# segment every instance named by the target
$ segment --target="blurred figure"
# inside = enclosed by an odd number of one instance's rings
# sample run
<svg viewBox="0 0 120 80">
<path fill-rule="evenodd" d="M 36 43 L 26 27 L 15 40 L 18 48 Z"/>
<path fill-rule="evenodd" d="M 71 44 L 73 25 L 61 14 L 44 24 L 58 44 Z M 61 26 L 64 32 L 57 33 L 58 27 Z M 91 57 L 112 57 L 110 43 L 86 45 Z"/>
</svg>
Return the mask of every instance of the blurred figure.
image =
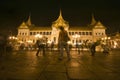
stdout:
<svg viewBox="0 0 120 80">
<path fill-rule="evenodd" d="M 54 42 L 52 40 L 51 47 L 51 53 L 54 49 Z"/>
<path fill-rule="evenodd" d="M 76 40 L 76 50 L 78 53 L 79 55 L 80 53 L 80 46 L 78 42 Z"/>
<path fill-rule="evenodd" d="M 0 56 L 4 56 L 2 55 L 6 53 L 6 47 L 7 41 L 5 36 L 1 34 L 0 35 Z"/>
<path fill-rule="evenodd" d="M 109 54 L 110 49 L 108 45 L 102 45 L 103 51 L 103 53 L 108 54 Z"/>
<path fill-rule="evenodd" d="M 91 56 L 94 56 L 96 51 L 96 42 L 92 43 L 94 44 L 91 44 L 90 50 L 91 52 Z"/>
<path fill-rule="evenodd" d="M 62 60 L 64 51 L 64 47 L 67 53 L 68 60 L 70 60 L 70 53 L 69 46 L 67 42 L 71 40 L 70 39 L 66 30 L 64 30 L 64 29 L 61 25 L 59 28 L 60 30 L 58 40 L 58 44 L 60 52 L 60 54 L 59 59 Z"/>
<path fill-rule="evenodd" d="M 36 43 L 38 48 L 36 55 L 37 57 L 39 54 L 41 50 L 43 54 L 44 57 L 45 55 L 45 44 L 43 39 L 38 39 Z"/>
</svg>

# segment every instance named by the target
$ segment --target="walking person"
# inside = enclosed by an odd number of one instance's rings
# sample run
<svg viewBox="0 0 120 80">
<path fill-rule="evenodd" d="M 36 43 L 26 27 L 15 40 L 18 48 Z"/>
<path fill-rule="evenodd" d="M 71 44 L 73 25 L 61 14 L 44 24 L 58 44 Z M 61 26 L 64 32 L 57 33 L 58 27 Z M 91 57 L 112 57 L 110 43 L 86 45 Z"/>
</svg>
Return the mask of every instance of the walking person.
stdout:
<svg viewBox="0 0 120 80">
<path fill-rule="evenodd" d="M 80 53 L 80 43 L 79 45 L 78 41 L 76 41 L 76 50 L 78 53 L 79 55 Z"/>
<path fill-rule="evenodd" d="M 95 42 L 91 45 L 90 50 L 91 52 L 91 56 L 94 56 L 96 51 L 96 43 Z"/>
<path fill-rule="evenodd" d="M 107 45 L 102 45 L 103 51 L 103 53 L 108 54 L 109 54 L 110 49 L 108 45 L 106 44 Z"/>
<path fill-rule="evenodd" d="M 45 45 L 43 39 L 39 39 L 39 41 L 38 39 L 36 43 L 38 48 L 36 55 L 37 57 L 42 50 L 43 56 L 45 56 Z"/>
<path fill-rule="evenodd" d="M 67 42 L 71 40 L 70 39 L 66 30 L 64 30 L 64 29 L 61 25 L 59 28 L 60 30 L 58 40 L 58 45 L 60 53 L 59 60 L 62 60 L 64 51 L 64 47 L 67 53 L 68 60 L 70 60 L 70 53 L 69 46 Z"/>
<path fill-rule="evenodd" d="M 51 46 L 51 52 L 53 52 L 54 48 L 54 41 L 52 41 Z"/>
</svg>

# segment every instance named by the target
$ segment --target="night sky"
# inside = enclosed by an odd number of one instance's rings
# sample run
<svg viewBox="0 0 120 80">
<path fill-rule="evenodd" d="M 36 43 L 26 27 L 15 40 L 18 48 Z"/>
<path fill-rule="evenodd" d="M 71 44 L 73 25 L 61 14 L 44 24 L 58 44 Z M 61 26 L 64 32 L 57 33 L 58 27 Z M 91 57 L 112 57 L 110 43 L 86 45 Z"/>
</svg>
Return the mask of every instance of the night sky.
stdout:
<svg viewBox="0 0 120 80">
<path fill-rule="evenodd" d="M 101 21 L 107 28 L 107 33 L 113 33 L 119 31 L 120 31 L 120 9 L 119 0 L 83 0 L 0 0 L 0 31 L 2 32 L 10 30 L 15 31 L 17 31 L 17 27 L 24 21 L 26 21 L 30 13 L 31 17 L 31 22 L 37 26 L 51 26 L 52 22 L 56 20 L 58 18 L 60 9 L 62 10 L 62 14 L 64 19 L 69 22 L 70 26 L 85 26 L 89 24 L 90 24 L 91 20 L 91 15 L 94 14 L 95 18 L 97 21 Z"/>
</svg>

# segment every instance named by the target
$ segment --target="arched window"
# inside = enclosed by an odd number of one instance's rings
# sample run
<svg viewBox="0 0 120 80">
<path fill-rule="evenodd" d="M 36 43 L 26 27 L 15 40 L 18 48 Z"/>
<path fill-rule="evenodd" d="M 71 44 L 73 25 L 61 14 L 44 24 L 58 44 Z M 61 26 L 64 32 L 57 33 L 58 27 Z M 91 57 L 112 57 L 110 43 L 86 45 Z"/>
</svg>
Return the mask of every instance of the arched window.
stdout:
<svg viewBox="0 0 120 80">
<path fill-rule="evenodd" d="M 32 35 L 32 32 L 30 32 L 30 35 Z"/>
<path fill-rule="evenodd" d="M 81 32 L 79 32 L 79 35 L 81 35 Z"/>
<path fill-rule="evenodd" d="M 71 32 L 69 32 L 69 35 L 71 35 Z"/>
<path fill-rule="evenodd" d="M 86 32 L 86 35 L 88 35 L 88 32 Z"/>
</svg>

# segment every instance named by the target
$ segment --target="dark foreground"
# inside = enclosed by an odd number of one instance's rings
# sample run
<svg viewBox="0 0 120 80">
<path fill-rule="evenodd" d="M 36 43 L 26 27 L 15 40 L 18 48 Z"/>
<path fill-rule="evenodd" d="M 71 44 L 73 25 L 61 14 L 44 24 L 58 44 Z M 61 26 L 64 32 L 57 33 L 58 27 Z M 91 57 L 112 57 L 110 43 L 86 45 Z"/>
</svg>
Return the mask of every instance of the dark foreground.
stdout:
<svg viewBox="0 0 120 80">
<path fill-rule="evenodd" d="M 82 51 L 79 55 L 76 51 L 71 51 L 72 60 L 68 61 L 65 53 L 64 56 L 63 60 L 58 60 L 58 52 L 56 51 L 52 52 L 48 51 L 46 56 L 42 56 L 42 54 L 41 53 L 38 57 L 36 56 L 35 55 L 36 51 L 23 51 L 8 53 L 2 57 L 0 57 L 0 80 L 120 80 L 120 50 L 112 50 L 109 55 L 103 53 L 97 52 L 95 56 L 90 56 L 90 55 L 89 51 L 83 52 Z"/>
</svg>

